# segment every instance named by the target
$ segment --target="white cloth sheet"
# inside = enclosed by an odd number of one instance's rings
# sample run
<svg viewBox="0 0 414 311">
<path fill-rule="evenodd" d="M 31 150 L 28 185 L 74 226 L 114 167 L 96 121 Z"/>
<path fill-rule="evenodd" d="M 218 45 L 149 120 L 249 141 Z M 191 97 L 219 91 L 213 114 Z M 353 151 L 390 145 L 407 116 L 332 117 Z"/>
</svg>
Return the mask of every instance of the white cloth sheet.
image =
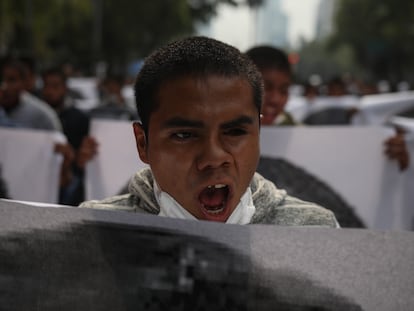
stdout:
<svg viewBox="0 0 414 311">
<path fill-rule="evenodd" d="M 48 203 L 57 203 L 58 198 L 60 167 L 62 162 L 62 156 L 54 152 L 54 146 L 56 142 L 65 142 L 65 137 L 61 133 L 29 129 L 9 128 L 0 128 L 0 165 L 2 169 L 2 175 L 6 182 L 10 198 L 17 200 L 23 200 Z"/>
<path fill-rule="evenodd" d="M 283 158 L 303 168 L 328 184 L 344 198 L 355 210 L 369 228 L 388 229 L 413 229 L 414 210 L 413 206 L 414 198 L 413 186 L 414 182 L 414 166 L 412 162 L 410 167 L 404 172 L 399 171 L 397 163 L 389 160 L 384 154 L 384 140 L 394 133 L 389 129 L 384 127 L 355 127 L 337 126 L 308 127 L 280 128 L 271 127 L 262 128 L 261 137 L 261 154 L 276 158 Z M 410 153 L 414 157 L 414 145 L 409 143 Z"/>
<path fill-rule="evenodd" d="M 98 154 L 88 165 L 86 171 L 86 199 L 102 199 L 106 197 L 118 194 L 121 189 L 127 185 L 130 179 L 136 171 L 147 166 L 139 159 L 133 132 L 132 122 L 115 120 L 104 120 L 94 119 L 91 121 L 90 134 L 98 141 Z"/>
</svg>

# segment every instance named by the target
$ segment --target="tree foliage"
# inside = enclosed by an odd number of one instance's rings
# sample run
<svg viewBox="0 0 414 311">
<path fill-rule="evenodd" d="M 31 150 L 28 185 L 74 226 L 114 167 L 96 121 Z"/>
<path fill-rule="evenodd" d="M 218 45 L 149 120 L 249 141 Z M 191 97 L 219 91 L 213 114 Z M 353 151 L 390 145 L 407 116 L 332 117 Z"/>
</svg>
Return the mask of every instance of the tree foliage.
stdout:
<svg viewBox="0 0 414 311">
<path fill-rule="evenodd" d="M 70 61 L 83 67 L 90 66 L 99 61 L 103 61 L 117 65 L 121 65 L 132 59 L 144 57 L 152 50 L 173 39 L 194 33 L 196 25 L 207 21 L 216 14 L 219 5 L 224 4 L 236 6 L 241 5 L 259 6 L 263 0 L 153 0 L 149 1 L 111 0 L 56 0 L 52 1 L 36 0 L 0 0 L 0 54 L 30 54 L 42 63 Z"/>
<path fill-rule="evenodd" d="M 397 82 L 404 79 L 414 81 L 414 63 L 413 59 L 414 51 L 414 1 L 400 0 L 339 0 L 336 21 L 336 30 L 331 39 L 331 46 L 337 47 L 343 44 L 347 44 L 352 48 L 356 61 L 362 66 L 370 71 L 377 79 L 387 79 L 393 82 Z"/>
<path fill-rule="evenodd" d="M 342 44 L 342 45 L 333 51 L 330 51 L 326 40 L 313 40 L 309 42 L 303 41 L 299 53 L 301 58 L 294 68 L 297 82 L 307 83 L 310 76 L 317 75 L 324 81 L 328 81 L 333 78 L 339 76 L 347 75 L 360 77 L 365 76 L 365 72 L 354 63 L 354 56 L 351 48 L 347 45 Z"/>
</svg>

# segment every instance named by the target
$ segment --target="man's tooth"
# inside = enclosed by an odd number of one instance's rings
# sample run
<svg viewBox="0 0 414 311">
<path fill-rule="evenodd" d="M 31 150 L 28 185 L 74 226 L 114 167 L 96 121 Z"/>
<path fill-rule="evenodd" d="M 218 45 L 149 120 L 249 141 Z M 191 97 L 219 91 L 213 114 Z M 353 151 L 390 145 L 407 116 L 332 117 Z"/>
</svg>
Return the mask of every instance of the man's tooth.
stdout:
<svg viewBox="0 0 414 311">
<path fill-rule="evenodd" d="M 217 190 L 218 189 L 226 187 L 226 185 L 222 184 L 218 184 L 214 186 Z"/>
<path fill-rule="evenodd" d="M 226 185 L 224 184 L 217 184 L 215 185 L 210 185 L 206 187 L 209 189 L 210 189 L 214 187 L 216 189 L 218 189 L 226 187 Z"/>
</svg>

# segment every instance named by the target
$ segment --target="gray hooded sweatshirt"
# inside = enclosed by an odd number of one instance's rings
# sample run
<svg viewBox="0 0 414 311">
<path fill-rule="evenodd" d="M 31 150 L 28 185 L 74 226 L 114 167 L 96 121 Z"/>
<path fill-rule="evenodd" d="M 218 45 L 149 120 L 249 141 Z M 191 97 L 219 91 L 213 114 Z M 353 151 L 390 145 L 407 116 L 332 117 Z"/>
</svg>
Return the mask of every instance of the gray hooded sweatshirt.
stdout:
<svg viewBox="0 0 414 311">
<path fill-rule="evenodd" d="M 250 184 L 253 202 L 256 210 L 251 220 L 250 224 L 270 224 L 286 226 L 308 226 L 339 227 L 336 218 L 332 212 L 313 203 L 307 202 L 288 195 L 285 190 L 277 189 L 275 185 L 270 181 L 265 179 L 260 174 L 255 173 Z M 85 208 L 89 208 L 126 211 L 133 212 L 139 212 L 158 215 L 160 210 L 154 194 L 153 183 L 154 179 L 150 169 L 144 169 L 136 173 L 131 180 L 129 186 L 129 193 L 127 194 L 110 197 L 100 201 L 96 200 L 83 202 L 80 207 Z"/>
</svg>

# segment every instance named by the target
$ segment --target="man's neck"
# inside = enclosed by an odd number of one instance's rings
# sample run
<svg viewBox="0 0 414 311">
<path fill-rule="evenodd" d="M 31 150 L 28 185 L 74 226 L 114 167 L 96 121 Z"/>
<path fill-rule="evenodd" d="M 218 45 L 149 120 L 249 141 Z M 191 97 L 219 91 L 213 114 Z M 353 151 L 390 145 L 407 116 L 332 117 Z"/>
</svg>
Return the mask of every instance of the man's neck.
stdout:
<svg viewBox="0 0 414 311">
<path fill-rule="evenodd" d="M 14 111 L 15 110 L 16 110 L 19 105 L 19 99 L 17 99 L 17 100 L 10 104 L 6 106 L 2 106 L 4 110 L 8 115 Z"/>
<path fill-rule="evenodd" d="M 59 114 L 63 111 L 65 106 L 64 103 L 64 97 L 63 99 L 52 103 L 53 102 L 48 102 L 49 105 Z"/>
</svg>

